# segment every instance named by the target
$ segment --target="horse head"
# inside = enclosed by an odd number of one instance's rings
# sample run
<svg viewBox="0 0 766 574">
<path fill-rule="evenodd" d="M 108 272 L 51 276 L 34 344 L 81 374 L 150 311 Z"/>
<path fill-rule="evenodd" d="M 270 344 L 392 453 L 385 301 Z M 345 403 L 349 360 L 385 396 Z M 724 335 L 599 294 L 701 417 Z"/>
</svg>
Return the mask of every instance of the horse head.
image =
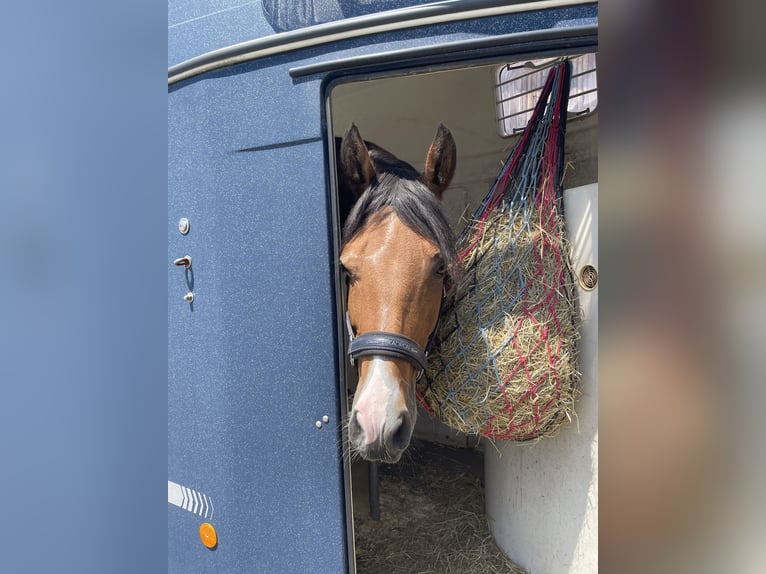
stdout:
<svg viewBox="0 0 766 574">
<path fill-rule="evenodd" d="M 440 207 L 440 199 L 455 173 L 456 147 L 450 131 L 441 124 L 427 153 L 423 173 L 376 145 L 362 139 L 356 126 L 352 124 L 339 146 L 339 183 L 341 194 L 355 199 L 344 225 L 340 261 L 347 279 L 347 322 L 352 340 L 350 353 L 358 368 L 359 380 L 349 420 L 349 435 L 352 451 L 367 459 L 396 463 L 409 444 L 417 414 L 415 392 L 416 380 L 424 371 L 426 349 L 437 324 L 446 278 L 452 270 L 455 258 L 455 237 Z"/>
</svg>

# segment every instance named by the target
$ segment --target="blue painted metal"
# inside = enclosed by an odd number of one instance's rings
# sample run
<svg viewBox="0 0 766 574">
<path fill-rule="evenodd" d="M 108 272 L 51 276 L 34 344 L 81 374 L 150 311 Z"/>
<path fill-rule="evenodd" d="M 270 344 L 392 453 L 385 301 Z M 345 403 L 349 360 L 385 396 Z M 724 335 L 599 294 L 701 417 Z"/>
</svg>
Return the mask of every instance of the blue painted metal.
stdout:
<svg viewBox="0 0 766 574">
<path fill-rule="evenodd" d="M 169 91 L 168 140 L 168 479 L 210 496 L 215 510 L 211 519 L 169 504 L 168 529 L 169 572 L 224 572 L 337 573 L 349 570 L 343 466 L 341 456 L 338 315 L 335 306 L 335 241 L 325 144 L 324 75 L 291 79 L 289 68 L 323 61 L 474 38 L 586 23 L 597 17 L 595 4 L 396 32 L 277 55 L 198 75 L 172 85 Z M 260 8 L 260 4 L 221 1 L 170 5 L 169 57 L 175 63 L 226 43 L 269 33 L 252 13 L 241 29 L 206 15 L 217 9 L 222 19 Z M 198 526 L 207 519 L 217 529 L 220 544 L 213 551 L 199 541 Z M 185 254 L 193 259 L 190 273 L 170 262 Z M 191 231 L 183 236 L 176 227 L 181 216 L 190 219 Z M 196 294 L 192 307 L 182 297 L 191 289 Z M 314 424 L 326 414 L 331 420 L 319 430 Z"/>
<path fill-rule="evenodd" d="M 264 12 L 262 1 L 224 0 L 171 0 L 168 4 L 168 24 L 169 66 L 204 52 L 276 33 L 330 21 L 339 18 L 348 18 L 420 4 L 427 4 L 427 0 L 361 0 L 357 2 L 345 0 L 308 0 L 301 2 L 294 0 L 274 0 L 265 2 L 268 6 L 281 5 L 281 10 L 271 10 L 275 14 L 293 13 L 290 18 L 284 18 L 294 25 L 276 27 L 269 22 Z"/>
<path fill-rule="evenodd" d="M 274 33 L 263 15 L 260 1 L 226 0 L 168 0 L 168 66 L 175 64 L 186 59 L 214 49 L 259 37 L 263 37 Z"/>
<path fill-rule="evenodd" d="M 202 546 L 196 532 L 203 519 L 178 507 L 169 506 L 169 559 L 172 572 L 218 571 L 341 572 L 346 560 L 343 476 L 339 453 L 339 407 L 332 260 L 321 141 L 259 152 L 236 152 L 237 134 L 263 129 L 258 108 L 228 105 L 232 81 L 207 85 L 199 84 L 173 94 L 170 108 L 168 259 L 191 254 L 193 285 L 186 285 L 189 272 L 169 265 L 168 376 L 168 479 L 211 496 L 215 508 L 212 523 L 218 531 L 219 547 L 213 552 Z M 179 217 L 189 217 L 192 229 L 185 237 L 176 230 Z M 195 295 L 193 308 L 181 298 L 191 286 Z M 314 423 L 327 414 L 331 421 L 320 430 Z"/>
<path fill-rule="evenodd" d="M 209 52 L 255 43 L 286 41 L 297 36 L 290 33 L 276 35 L 264 16 L 259 2 L 238 3 L 234 0 L 220 0 L 211 5 L 210 0 L 188 0 L 169 4 L 168 55 L 168 66 L 172 67 Z M 488 18 L 431 25 L 406 32 L 394 32 L 394 36 L 400 38 L 424 38 L 439 42 L 491 35 L 505 34 L 516 31 L 540 30 L 555 27 L 592 24 L 597 14 L 597 3 L 533 11 L 494 18 Z M 456 2 L 438 2 L 420 6 L 414 6 L 411 12 L 429 15 L 438 11 L 458 11 L 506 3 L 487 0 L 467 0 Z M 378 24 L 392 19 L 388 12 L 350 20 L 354 27 L 360 28 L 367 24 Z M 381 35 L 373 38 L 365 37 L 356 40 L 357 45 L 375 45 L 390 35 Z M 452 38 L 442 36 L 461 31 L 470 33 Z M 377 3 L 373 1 L 372 5 L 384 6 L 388 1 L 382 0 Z M 341 46 L 333 45 L 330 51 L 335 52 Z M 310 34 L 313 27 L 304 29 L 305 34 Z M 335 32 L 335 28 L 328 28 L 327 33 Z M 310 48 L 303 53 L 311 54 Z M 357 15 L 352 9 L 350 15 Z"/>
</svg>

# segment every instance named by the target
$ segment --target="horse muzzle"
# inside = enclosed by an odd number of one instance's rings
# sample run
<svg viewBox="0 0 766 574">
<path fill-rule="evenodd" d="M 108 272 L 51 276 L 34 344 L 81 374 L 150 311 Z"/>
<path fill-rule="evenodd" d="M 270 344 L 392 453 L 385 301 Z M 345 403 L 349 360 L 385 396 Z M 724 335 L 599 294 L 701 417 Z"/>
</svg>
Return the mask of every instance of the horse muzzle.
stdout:
<svg viewBox="0 0 766 574">
<path fill-rule="evenodd" d="M 388 417 L 379 431 L 373 429 L 364 415 L 355 409 L 351 416 L 349 427 L 349 436 L 353 450 L 366 460 L 396 463 L 408 446 L 413 432 L 414 422 L 408 411 L 403 411 L 394 417 Z"/>
</svg>

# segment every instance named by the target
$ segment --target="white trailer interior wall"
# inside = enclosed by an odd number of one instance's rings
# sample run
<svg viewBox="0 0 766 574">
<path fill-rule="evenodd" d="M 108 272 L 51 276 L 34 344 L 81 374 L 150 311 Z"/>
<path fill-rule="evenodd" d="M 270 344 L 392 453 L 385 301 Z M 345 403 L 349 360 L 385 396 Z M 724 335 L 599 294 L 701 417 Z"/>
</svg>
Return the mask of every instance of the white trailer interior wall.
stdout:
<svg viewBox="0 0 766 574">
<path fill-rule="evenodd" d="M 597 329 L 597 289 L 589 292 L 578 288 L 580 304 L 584 319 L 581 329 L 580 360 L 583 393 L 576 405 L 577 418 L 552 438 L 529 444 L 496 441 L 497 449 L 490 445 L 485 448 L 486 509 L 493 535 L 504 552 L 530 573 L 563 574 L 592 574 L 598 571 L 598 433 L 597 416 L 598 376 Z M 576 270 L 588 263 L 598 268 L 597 235 L 597 183 L 565 190 L 564 197 L 568 231 L 574 254 L 573 261 Z"/>
</svg>

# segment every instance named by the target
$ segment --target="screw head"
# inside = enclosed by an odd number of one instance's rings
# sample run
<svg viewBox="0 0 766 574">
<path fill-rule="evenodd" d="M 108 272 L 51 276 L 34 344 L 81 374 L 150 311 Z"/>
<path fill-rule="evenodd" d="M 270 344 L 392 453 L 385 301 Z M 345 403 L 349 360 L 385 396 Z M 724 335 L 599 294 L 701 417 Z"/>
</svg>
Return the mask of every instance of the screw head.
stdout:
<svg viewBox="0 0 766 574">
<path fill-rule="evenodd" d="M 329 423 L 329 416 L 325 415 L 324 415 L 322 419 L 323 422 L 325 423 Z"/>
<path fill-rule="evenodd" d="M 190 226 L 189 220 L 186 218 L 181 218 L 179 221 L 178 226 L 179 232 L 184 235 L 185 235 L 189 232 Z"/>
<path fill-rule="evenodd" d="M 322 421 L 316 421 L 316 423 L 315 424 L 318 429 L 321 429 L 322 427 Z"/>
<path fill-rule="evenodd" d="M 192 303 L 194 299 L 194 295 L 193 292 L 189 292 L 182 298 L 188 303 Z"/>
</svg>

